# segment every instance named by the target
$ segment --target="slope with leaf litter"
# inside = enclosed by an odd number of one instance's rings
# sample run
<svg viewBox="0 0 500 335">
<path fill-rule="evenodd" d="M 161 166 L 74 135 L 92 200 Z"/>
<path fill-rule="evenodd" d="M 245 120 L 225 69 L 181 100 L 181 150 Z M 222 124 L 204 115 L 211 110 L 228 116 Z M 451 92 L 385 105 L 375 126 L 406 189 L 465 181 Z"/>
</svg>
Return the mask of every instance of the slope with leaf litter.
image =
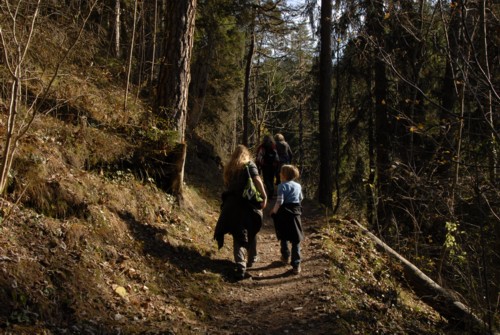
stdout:
<svg viewBox="0 0 500 335">
<path fill-rule="evenodd" d="M 8 193 L 1 202 L 0 250 L 0 332 L 20 334 L 45 333 L 133 333 L 151 329 L 189 331 L 190 323 L 197 323 L 196 310 L 183 301 L 199 294 L 210 282 L 198 281 L 195 264 L 210 259 L 201 241 L 212 230 L 206 217 L 211 210 L 204 200 L 196 200 L 199 212 L 188 208 L 181 210 L 174 205 L 174 199 L 158 187 L 156 181 L 147 174 L 149 167 L 138 153 L 156 153 L 151 143 L 161 143 L 163 152 L 167 152 L 168 134 L 160 134 L 148 124 L 148 110 L 139 104 L 131 104 L 127 113 L 118 113 L 115 108 L 124 91 L 113 86 L 114 78 L 102 77 L 100 68 L 89 68 L 82 78 L 80 71 L 70 72 L 54 88 L 53 101 L 63 101 L 64 105 L 37 116 L 28 134 L 22 139 L 13 165 Z M 187 196 L 197 197 L 195 190 L 187 189 Z M 80 98 L 68 96 L 77 90 Z M 6 124 L 6 115 L 2 114 L 0 122 Z M 79 90 L 67 88 L 72 82 Z M 99 78 L 99 83 L 94 83 L 92 78 Z M 0 127 L 1 136 L 5 129 Z"/>
</svg>

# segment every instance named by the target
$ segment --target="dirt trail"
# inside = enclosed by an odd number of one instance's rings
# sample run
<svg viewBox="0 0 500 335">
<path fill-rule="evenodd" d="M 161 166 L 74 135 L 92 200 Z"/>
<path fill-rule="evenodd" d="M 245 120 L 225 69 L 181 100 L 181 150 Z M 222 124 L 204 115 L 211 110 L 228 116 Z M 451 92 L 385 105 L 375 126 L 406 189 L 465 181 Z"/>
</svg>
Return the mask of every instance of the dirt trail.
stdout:
<svg viewBox="0 0 500 335">
<path fill-rule="evenodd" d="M 219 295 L 220 306 L 214 306 L 213 323 L 209 334 L 326 334 L 338 333 L 340 325 L 332 303 L 332 296 L 328 285 L 324 285 L 329 281 L 328 258 L 323 253 L 319 245 L 321 237 L 317 232 L 318 220 L 305 210 L 305 214 L 302 219 L 306 238 L 301 244 L 302 250 L 302 272 L 298 275 L 293 275 L 291 265 L 283 265 L 280 261 L 279 242 L 276 238 L 272 220 L 265 212 L 265 219 L 263 227 L 258 236 L 258 245 L 259 261 L 246 271 L 251 277 L 240 281 L 230 280 Z M 231 259 L 231 250 L 217 254 L 216 259 Z M 229 235 L 227 246 L 232 246 L 232 241 Z"/>
</svg>

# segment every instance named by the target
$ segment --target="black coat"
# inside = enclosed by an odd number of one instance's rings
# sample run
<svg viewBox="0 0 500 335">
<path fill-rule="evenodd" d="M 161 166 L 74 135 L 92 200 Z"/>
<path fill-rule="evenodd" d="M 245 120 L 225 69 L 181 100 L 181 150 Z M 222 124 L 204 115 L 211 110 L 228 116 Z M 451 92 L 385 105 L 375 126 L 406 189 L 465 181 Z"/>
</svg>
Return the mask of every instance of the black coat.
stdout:
<svg viewBox="0 0 500 335">
<path fill-rule="evenodd" d="M 224 192 L 222 195 L 222 199 L 221 212 L 214 233 L 214 239 L 217 240 L 219 249 L 223 247 L 225 234 L 231 234 L 240 244 L 244 246 L 248 245 L 248 242 L 253 240 L 262 227 L 263 215 L 262 210 L 256 209 L 239 194 L 232 192 Z"/>
<path fill-rule="evenodd" d="M 277 152 L 279 156 L 279 160 L 281 164 L 289 164 L 291 163 L 293 158 L 293 154 L 289 145 L 286 141 L 278 141 L 277 140 L 276 145 Z"/>
<path fill-rule="evenodd" d="M 302 208 L 300 204 L 282 204 L 279 209 L 277 213 L 272 215 L 274 222 L 275 229 L 278 240 L 284 240 L 293 242 L 297 243 L 303 240 L 304 236 L 301 221 Z"/>
</svg>

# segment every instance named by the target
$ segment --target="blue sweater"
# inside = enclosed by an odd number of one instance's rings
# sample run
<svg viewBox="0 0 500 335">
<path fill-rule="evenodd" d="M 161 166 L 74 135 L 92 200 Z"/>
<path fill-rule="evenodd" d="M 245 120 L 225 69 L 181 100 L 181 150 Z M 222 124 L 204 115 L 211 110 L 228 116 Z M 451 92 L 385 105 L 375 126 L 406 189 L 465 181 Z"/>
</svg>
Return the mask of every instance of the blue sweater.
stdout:
<svg viewBox="0 0 500 335">
<path fill-rule="evenodd" d="M 287 181 L 278 185 L 277 196 L 277 201 L 280 205 L 283 204 L 300 204 L 303 199 L 302 190 L 300 184 L 294 181 Z"/>
</svg>

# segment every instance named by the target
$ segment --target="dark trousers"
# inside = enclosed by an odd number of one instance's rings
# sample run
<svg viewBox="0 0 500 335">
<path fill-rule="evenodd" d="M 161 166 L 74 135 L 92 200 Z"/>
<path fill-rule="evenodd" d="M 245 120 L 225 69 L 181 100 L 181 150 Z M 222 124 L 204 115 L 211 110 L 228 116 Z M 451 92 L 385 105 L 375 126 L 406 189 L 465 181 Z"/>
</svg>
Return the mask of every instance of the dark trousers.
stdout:
<svg viewBox="0 0 500 335">
<path fill-rule="evenodd" d="M 301 259 L 301 253 L 300 242 L 290 242 L 291 244 L 291 265 L 294 267 L 298 267 L 296 266 L 300 265 Z M 281 253 L 284 258 L 287 259 L 290 257 L 290 251 L 288 247 L 288 241 L 282 239 L 280 242 L 281 246 Z"/>
<path fill-rule="evenodd" d="M 263 178 L 264 186 L 266 187 L 266 191 L 270 199 L 273 196 L 274 192 L 274 186 L 275 168 L 272 166 L 264 166 L 262 169 Z"/>
</svg>

